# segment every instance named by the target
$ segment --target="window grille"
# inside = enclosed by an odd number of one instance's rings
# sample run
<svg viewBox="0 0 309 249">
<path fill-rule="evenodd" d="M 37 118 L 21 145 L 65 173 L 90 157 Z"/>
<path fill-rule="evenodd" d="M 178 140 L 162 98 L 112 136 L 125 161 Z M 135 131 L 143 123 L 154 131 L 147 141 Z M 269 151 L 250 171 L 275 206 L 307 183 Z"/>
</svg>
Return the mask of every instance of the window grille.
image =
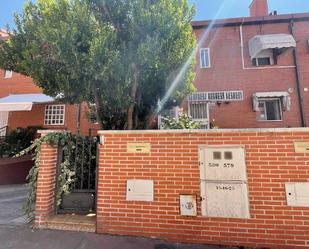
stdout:
<svg viewBox="0 0 309 249">
<path fill-rule="evenodd" d="M 44 124 L 47 125 L 64 125 L 65 113 L 65 105 L 47 105 L 45 108 L 45 117 Z"/>
</svg>

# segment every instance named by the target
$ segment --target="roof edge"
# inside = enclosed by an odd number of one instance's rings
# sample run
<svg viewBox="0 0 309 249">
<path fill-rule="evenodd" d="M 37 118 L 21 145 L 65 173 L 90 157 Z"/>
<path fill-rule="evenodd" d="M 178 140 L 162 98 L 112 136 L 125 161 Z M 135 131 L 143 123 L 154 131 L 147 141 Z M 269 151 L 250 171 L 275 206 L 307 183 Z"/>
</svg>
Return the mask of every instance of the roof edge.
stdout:
<svg viewBox="0 0 309 249">
<path fill-rule="evenodd" d="M 197 29 L 204 28 L 210 26 L 210 25 L 215 27 L 226 26 L 238 26 L 242 24 L 245 25 L 250 25 L 262 23 L 277 23 L 288 22 L 293 19 L 296 21 L 309 21 L 309 12 L 304 12 L 306 13 L 284 14 L 280 15 L 276 15 L 257 17 L 244 17 L 232 18 L 213 20 L 212 20 L 191 21 L 193 29 Z"/>
</svg>

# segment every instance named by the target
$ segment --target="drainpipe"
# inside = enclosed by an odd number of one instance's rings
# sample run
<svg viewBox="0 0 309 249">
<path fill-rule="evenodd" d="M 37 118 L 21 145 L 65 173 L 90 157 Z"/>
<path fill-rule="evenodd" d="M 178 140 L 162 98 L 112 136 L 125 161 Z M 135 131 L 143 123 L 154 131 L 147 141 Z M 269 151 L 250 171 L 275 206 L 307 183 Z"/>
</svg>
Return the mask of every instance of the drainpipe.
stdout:
<svg viewBox="0 0 309 249">
<path fill-rule="evenodd" d="M 296 46 L 293 51 L 293 54 L 295 66 L 296 79 L 298 96 L 300 112 L 301 116 L 301 123 L 302 127 L 307 127 L 305 114 L 304 105 L 304 97 L 302 91 L 302 87 L 300 71 L 300 67 L 298 57 L 298 50 L 297 46 Z M 290 30 L 291 35 L 295 38 L 295 31 L 294 33 L 295 28 L 294 24 L 294 20 L 292 19 L 290 22 L 289 28 Z"/>
<path fill-rule="evenodd" d="M 77 111 L 76 109 L 77 113 L 76 112 L 77 115 L 77 134 L 80 135 L 80 123 L 81 109 L 81 104 L 77 104 Z"/>
</svg>

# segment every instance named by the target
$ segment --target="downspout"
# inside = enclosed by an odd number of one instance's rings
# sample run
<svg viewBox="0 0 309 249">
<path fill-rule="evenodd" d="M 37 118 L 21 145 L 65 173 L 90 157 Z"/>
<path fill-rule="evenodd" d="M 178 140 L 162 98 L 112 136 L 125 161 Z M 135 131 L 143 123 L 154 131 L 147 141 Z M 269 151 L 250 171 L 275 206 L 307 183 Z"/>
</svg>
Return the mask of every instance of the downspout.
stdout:
<svg viewBox="0 0 309 249">
<path fill-rule="evenodd" d="M 240 43 L 241 47 L 241 53 L 242 65 L 242 69 L 245 69 L 244 56 L 244 49 L 243 34 L 243 27 L 244 19 L 243 17 L 242 22 L 240 26 L 240 39 L 241 45 Z"/>
<path fill-rule="evenodd" d="M 295 64 L 296 81 L 297 89 L 299 104 L 300 111 L 301 117 L 301 123 L 302 127 L 307 127 L 305 114 L 304 103 L 304 97 L 302 93 L 302 85 L 301 81 L 300 68 L 298 56 L 298 50 L 297 46 L 296 46 L 293 51 L 294 62 Z M 291 35 L 295 38 L 295 31 L 294 33 L 295 28 L 294 24 L 294 20 L 292 19 L 290 22 L 289 28 L 290 30 Z"/>
<path fill-rule="evenodd" d="M 76 116 L 77 114 L 77 121 L 76 119 L 77 123 L 77 134 L 80 135 L 80 131 L 81 131 L 80 127 L 80 123 L 81 109 L 81 104 L 77 104 L 77 108 L 76 112 L 77 110 Z"/>
</svg>

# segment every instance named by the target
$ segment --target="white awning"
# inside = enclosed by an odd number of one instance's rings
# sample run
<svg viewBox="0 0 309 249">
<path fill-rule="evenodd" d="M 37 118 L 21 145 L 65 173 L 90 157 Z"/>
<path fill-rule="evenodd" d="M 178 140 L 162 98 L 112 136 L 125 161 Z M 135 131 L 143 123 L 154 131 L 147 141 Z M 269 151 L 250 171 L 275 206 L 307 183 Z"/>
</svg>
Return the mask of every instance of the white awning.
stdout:
<svg viewBox="0 0 309 249">
<path fill-rule="evenodd" d="M 253 94 L 253 99 L 252 97 L 253 103 L 253 110 L 255 111 L 259 111 L 259 99 L 268 98 L 280 98 L 281 102 L 282 110 L 285 111 L 290 111 L 291 103 L 291 98 L 289 93 L 287 92 L 258 92 Z"/>
<path fill-rule="evenodd" d="M 6 97 L 0 99 L 0 111 L 30 111 L 32 108 L 33 104 L 42 103 L 48 103 L 56 101 L 51 97 L 44 94 L 13 94 L 15 95 L 10 95 Z"/>
<path fill-rule="evenodd" d="M 289 93 L 287 92 L 257 92 L 253 94 L 255 95 L 253 96 L 256 96 L 258 98 L 274 98 L 278 97 L 277 98 L 289 96 Z"/>
<path fill-rule="evenodd" d="M 280 50 L 281 53 L 286 52 L 284 51 L 288 49 L 295 48 L 296 46 L 296 42 L 293 36 L 289 34 L 272 34 L 270 35 L 259 35 L 255 36 L 249 40 L 249 51 L 251 58 L 255 58 L 259 55 L 258 54 L 265 50 L 272 49 L 280 49 L 281 51 Z"/>
</svg>

